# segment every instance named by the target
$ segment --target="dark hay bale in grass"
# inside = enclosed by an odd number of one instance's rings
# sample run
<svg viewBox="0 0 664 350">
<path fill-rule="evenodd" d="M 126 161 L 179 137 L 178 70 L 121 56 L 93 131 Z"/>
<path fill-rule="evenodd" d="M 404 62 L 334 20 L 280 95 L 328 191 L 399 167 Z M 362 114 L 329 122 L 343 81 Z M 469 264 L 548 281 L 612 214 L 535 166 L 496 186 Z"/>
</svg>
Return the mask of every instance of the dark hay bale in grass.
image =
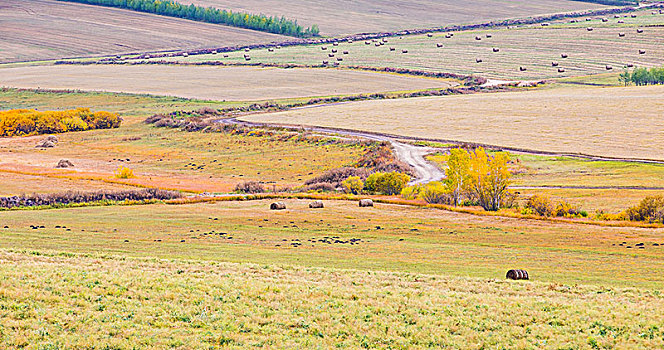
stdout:
<svg viewBox="0 0 664 350">
<path fill-rule="evenodd" d="M 622 20 L 618 20 L 617 23 L 622 24 L 625 22 Z"/>
<path fill-rule="evenodd" d="M 620 18 L 620 15 L 614 15 L 614 18 Z"/>
<path fill-rule="evenodd" d="M 558 72 L 560 73 L 564 73 L 565 71 L 565 69 L 563 68 L 558 68 Z"/>
<path fill-rule="evenodd" d="M 434 35 L 432 33 L 428 33 L 427 36 L 427 37 L 431 37 Z"/>
<path fill-rule="evenodd" d="M 446 34 L 445 37 L 445 38 L 449 38 L 448 39 L 452 37 L 450 34 Z"/>
<path fill-rule="evenodd" d="M 498 52 L 501 50 L 498 48 L 493 48 L 492 51 L 494 52 Z"/>
<path fill-rule="evenodd" d="M 336 57 L 337 61 L 343 61 L 343 58 L 342 57 L 338 57 L 337 59 Z"/>
<path fill-rule="evenodd" d="M 479 41 L 483 39 L 479 36 L 477 36 L 476 35 L 475 40 Z"/>
<path fill-rule="evenodd" d="M 245 57 L 246 62 L 247 61 L 250 61 L 252 59 L 249 57 Z"/>
<path fill-rule="evenodd" d="M 439 43 L 437 43 L 437 47 L 440 48 L 444 47 L 443 46 L 443 44 Z"/>
<path fill-rule="evenodd" d="M 639 54 L 644 54 L 647 52 L 644 50 L 639 50 Z"/>
<path fill-rule="evenodd" d="M 627 64 L 626 65 L 627 68 L 632 68 L 634 65 L 630 63 L 629 63 Z"/>
<path fill-rule="evenodd" d="M 332 49 L 331 51 L 332 53 L 336 53 L 339 51 L 336 49 Z"/>
<path fill-rule="evenodd" d="M 268 48 L 268 52 L 274 52 L 274 49 L 272 48 Z"/>
<path fill-rule="evenodd" d="M 369 45 L 372 43 L 369 41 L 365 41 L 365 45 Z"/>
<path fill-rule="evenodd" d="M 476 63 L 481 63 L 484 61 L 482 59 L 476 58 Z"/>
<path fill-rule="evenodd" d="M 332 58 L 336 56 L 335 55 L 331 53 L 327 55 L 329 56 L 328 57 Z"/>
<path fill-rule="evenodd" d="M 550 64 L 554 67 L 556 67 L 560 64 L 558 62 L 554 61 Z"/>
<path fill-rule="evenodd" d="M 244 48 L 246 49 L 243 51 L 248 52 L 251 50 L 249 48 Z"/>
<path fill-rule="evenodd" d="M 373 201 L 370 199 L 363 199 L 359 201 L 359 207 L 373 207 Z"/>
<path fill-rule="evenodd" d="M 379 43 L 375 43 L 376 48 L 377 47 L 381 46 L 381 44 Z"/>
<path fill-rule="evenodd" d="M 631 18 L 635 18 L 638 16 L 635 14 L 631 14 Z"/>
<path fill-rule="evenodd" d="M 66 159 L 62 159 L 57 163 L 56 168 L 65 168 L 74 167 L 73 163 Z"/>
<path fill-rule="evenodd" d="M 404 54 L 408 53 L 408 50 L 402 50 L 403 55 Z"/>
<path fill-rule="evenodd" d="M 588 32 L 595 30 L 591 27 L 587 27 L 587 31 L 590 31 Z"/>
<path fill-rule="evenodd" d="M 309 208 L 315 209 L 316 208 L 324 208 L 324 205 L 323 201 L 319 200 L 315 200 L 317 201 L 314 201 L 309 204 Z"/>
<path fill-rule="evenodd" d="M 333 46 L 337 46 L 340 44 L 337 42 L 333 42 Z"/>
<path fill-rule="evenodd" d="M 230 56 L 228 54 L 224 54 L 223 56 L 224 58 L 228 58 Z"/>
<path fill-rule="evenodd" d="M 270 210 L 285 210 L 286 208 L 286 206 L 284 202 L 275 202 L 270 205 Z"/>
<path fill-rule="evenodd" d="M 642 33 L 645 31 L 643 29 L 639 28 L 637 29 L 637 33 Z"/>
<path fill-rule="evenodd" d="M 492 34 L 486 34 L 486 38 L 492 38 Z"/>
<path fill-rule="evenodd" d="M 323 46 L 322 45 L 321 50 L 327 50 L 327 47 Z"/>
<path fill-rule="evenodd" d="M 350 53 L 347 51 L 343 51 L 344 56 L 345 55 L 348 55 Z"/>
<path fill-rule="evenodd" d="M 512 269 L 507 272 L 506 277 L 507 279 L 516 280 L 529 280 L 529 276 L 527 272 L 527 271 L 519 269 Z"/>
<path fill-rule="evenodd" d="M 562 55 L 561 53 L 561 58 L 568 58 L 568 54 L 563 53 Z"/>
<path fill-rule="evenodd" d="M 605 66 L 606 70 L 611 70 L 614 68 L 612 66 L 608 65 Z"/>
<path fill-rule="evenodd" d="M 43 141 L 36 145 L 35 147 L 38 148 L 52 148 L 56 146 L 56 143 L 53 142 L 49 140 L 43 140 Z"/>
<path fill-rule="evenodd" d="M 522 66 L 518 68 L 520 69 L 518 70 L 522 71 L 526 71 L 527 69 L 527 68 Z"/>
<path fill-rule="evenodd" d="M 542 28 L 543 27 L 545 27 L 549 26 L 549 23 L 541 23 Z"/>
<path fill-rule="evenodd" d="M 393 47 L 388 48 L 391 50 L 389 51 L 394 51 L 397 49 Z"/>
<path fill-rule="evenodd" d="M 322 63 L 323 65 L 327 65 L 329 62 L 325 60 L 323 60 Z"/>
<path fill-rule="evenodd" d="M 604 18 L 602 18 L 602 22 L 608 22 L 608 19 Z"/>
<path fill-rule="evenodd" d="M 339 66 L 340 65 L 339 62 L 333 62 L 334 67 L 335 66 Z"/>
<path fill-rule="evenodd" d="M 625 33 L 621 32 L 620 34 L 619 32 L 619 37 L 624 37 L 625 35 Z"/>
</svg>

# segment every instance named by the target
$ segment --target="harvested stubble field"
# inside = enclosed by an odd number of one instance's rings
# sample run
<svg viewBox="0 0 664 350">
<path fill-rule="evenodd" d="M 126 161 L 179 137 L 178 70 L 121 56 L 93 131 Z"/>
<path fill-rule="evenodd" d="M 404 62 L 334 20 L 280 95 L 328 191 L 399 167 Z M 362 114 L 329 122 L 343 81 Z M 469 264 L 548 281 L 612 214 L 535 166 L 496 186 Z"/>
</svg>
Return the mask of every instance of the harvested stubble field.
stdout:
<svg viewBox="0 0 664 350">
<path fill-rule="evenodd" d="M 285 200 L 287 211 L 269 211 L 270 200 L 169 205 L 164 204 L 13 211 L 0 212 L 1 227 L 0 248 L 85 253 L 136 257 L 269 264 L 289 264 L 311 267 L 349 268 L 372 271 L 391 271 L 502 279 L 509 268 L 526 268 L 534 281 L 572 284 L 576 283 L 609 286 L 660 287 L 664 279 L 661 272 L 664 267 L 664 229 L 611 227 L 522 219 L 481 216 L 406 206 L 378 204 L 373 208 L 359 208 L 356 201 L 325 201 L 325 209 L 308 209 L 308 200 Z M 35 230 L 31 225 L 44 227 Z"/>
<path fill-rule="evenodd" d="M 616 87 L 605 88 L 583 87 L 564 87 L 494 94 L 485 94 L 361 102 L 248 116 L 241 118 L 249 121 L 337 127 L 418 137 L 481 143 L 502 146 L 544 151 L 578 153 L 611 157 L 653 159 L 664 160 L 664 121 L 660 118 L 664 109 L 664 86 Z"/>
<path fill-rule="evenodd" d="M 457 84 L 450 80 L 418 78 L 391 74 L 331 69 L 296 69 L 237 67 L 150 65 L 148 66 L 100 65 L 75 66 L 71 65 L 57 65 L 53 66 L 29 66 L 0 69 L 0 83 L 5 86 L 19 88 L 77 89 L 86 90 L 165 95 L 199 99 L 244 101 L 383 92 L 392 91 L 406 91 L 433 88 L 444 88 Z"/>
<path fill-rule="evenodd" d="M 16 329 L 3 335 L 0 344 L 7 348 L 95 348 L 120 349 L 136 347 L 144 349 L 184 348 L 453 348 L 475 349 L 490 348 L 532 349 L 593 348 L 662 348 L 663 344 L 664 300 L 659 292 L 639 289 L 533 282 L 525 283 L 425 275 L 266 265 L 150 260 L 94 255 L 45 254 L 1 250 L 0 255 L 0 291 L 4 296 L 0 301 L 4 314 L 1 325 L 6 329 Z"/>
<path fill-rule="evenodd" d="M 377 46 L 372 42 L 367 46 L 364 41 L 339 44 L 337 56 L 344 57 L 341 66 L 350 65 L 378 67 L 396 67 L 462 74 L 473 74 L 493 79 L 522 80 L 553 78 L 605 73 L 607 64 L 617 71 L 627 64 L 643 67 L 661 66 L 664 62 L 664 14 L 642 18 L 623 18 L 626 24 L 617 24 L 613 17 L 607 25 L 596 19 L 589 22 L 542 27 L 530 26 L 509 29 L 505 28 L 490 30 L 455 32 L 453 37 L 445 39 L 445 33 L 436 33 L 431 38 L 425 35 L 412 35 L 389 38 L 385 45 Z M 275 63 L 321 64 L 328 56 L 330 49 L 323 51 L 320 47 L 332 45 L 289 46 L 273 52 L 265 50 L 255 50 L 251 52 L 252 62 Z M 239 62 L 243 60 L 242 52 L 233 52 L 226 59 L 213 55 L 198 55 L 185 58 L 171 58 L 178 61 L 201 61 L 220 60 L 224 62 Z M 643 34 L 636 33 L 637 27 L 645 24 L 652 25 L 645 28 Z M 586 26 L 596 27 L 592 32 L 587 31 Z M 626 37 L 619 37 L 619 32 L 626 32 Z M 567 59 L 560 58 L 563 53 L 569 54 Z M 551 62 L 558 62 L 559 66 L 553 67 Z M 645 50 L 646 54 L 639 54 L 639 50 Z M 526 71 L 520 71 L 519 67 L 526 67 Z M 493 48 L 498 48 L 500 52 L 493 52 Z M 558 68 L 563 68 L 565 72 L 558 72 Z M 436 47 L 441 43 L 445 47 Z M 390 52 L 390 46 L 396 49 Z M 409 51 L 405 55 L 402 50 Z"/>
<path fill-rule="evenodd" d="M 403 1 L 391 1 L 367 0 L 332 2 L 320 0 L 303 0 L 284 2 L 276 0 L 260 1 L 252 0 L 240 2 L 227 0 L 191 0 L 197 5 L 218 7 L 254 13 L 261 13 L 297 19 L 299 23 L 308 26 L 315 24 L 319 25 L 322 35 L 332 35 L 394 31 L 405 29 L 428 28 L 457 24 L 484 22 L 494 20 L 556 13 L 600 8 L 606 6 L 590 3 L 561 0 L 514 1 L 494 0 L 457 0 L 441 2 L 433 0 Z"/>
<path fill-rule="evenodd" d="M 288 40 L 293 39 L 283 36 L 226 26 L 203 23 L 112 8 L 86 5 L 50 0 L 3 0 L 0 6 L 0 18 L 4 19 L 0 30 L 0 62 L 30 61 L 94 55 L 128 53 L 146 51 L 193 49 L 197 48 L 226 46 Z"/>
</svg>

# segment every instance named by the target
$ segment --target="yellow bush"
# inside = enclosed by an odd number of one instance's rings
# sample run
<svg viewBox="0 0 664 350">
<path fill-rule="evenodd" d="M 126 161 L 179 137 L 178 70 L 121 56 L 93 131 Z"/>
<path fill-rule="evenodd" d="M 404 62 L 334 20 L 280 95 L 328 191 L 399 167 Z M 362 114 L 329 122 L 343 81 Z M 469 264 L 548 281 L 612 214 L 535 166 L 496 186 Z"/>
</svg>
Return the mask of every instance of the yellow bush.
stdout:
<svg viewBox="0 0 664 350">
<path fill-rule="evenodd" d="M 115 175 L 116 178 L 124 179 L 133 178 L 135 177 L 132 169 L 122 166 L 121 166 L 116 170 Z"/>
<path fill-rule="evenodd" d="M 81 131 L 91 129 L 96 129 L 115 128 L 119 127 L 122 120 L 118 114 L 103 111 L 93 112 L 86 108 L 79 108 L 74 110 L 56 111 L 42 111 L 23 109 L 17 109 L 4 111 L 0 111 L 0 136 L 21 136 L 39 134 L 48 134 L 65 132 L 70 131 Z"/>
</svg>

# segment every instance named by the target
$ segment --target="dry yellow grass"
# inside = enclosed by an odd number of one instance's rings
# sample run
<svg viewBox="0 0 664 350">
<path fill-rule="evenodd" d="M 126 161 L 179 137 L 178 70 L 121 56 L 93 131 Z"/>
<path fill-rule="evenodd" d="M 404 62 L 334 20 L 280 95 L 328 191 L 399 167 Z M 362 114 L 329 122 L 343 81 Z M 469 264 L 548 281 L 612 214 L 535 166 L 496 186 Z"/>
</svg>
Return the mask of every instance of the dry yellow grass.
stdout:
<svg viewBox="0 0 664 350">
<path fill-rule="evenodd" d="M 664 121 L 661 117 L 664 112 L 664 86 L 622 87 L 600 88 L 577 87 L 504 93 L 361 102 L 315 108 L 248 116 L 242 119 L 254 121 L 338 127 L 419 137 L 483 143 L 502 146 L 559 152 L 570 152 L 615 157 L 657 159 L 664 160 Z"/>
<path fill-rule="evenodd" d="M 214 100 L 253 100 L 366 93 L 448 87 L 454 84 L 447 80 L 417 78 L 391 74 L 331 69 L 293 69 L 237 67 L 189 66 L 143 66 L 97 65 L 81 66 L 60 65 L 56 66 L 32 66 L 0 69 L 0 82 L 5 86 L 23 88 L 74 89 L 133 93 L 144 93 Z"/>
<path fill-rule="evenodd" d="M 86 5 L 49 0 L 3 0 L 0 4 L 0 17 L 3 21 L 0 31 L 0 62 L 10 62 L 105 54 L 128 53 L 140 51 L 171 50 L 227 46 L 233 45 L 288 40 L 288 37 L 243 29 L 166 17 L 107 7 Z"/>
<path fill-rule="evenodd" d="M 191 0 L 194 4 L 237 10 L 254 13 L 261 13 L 297 19 L 299 23 L 307 26 L 318 23 L 323 35 L 353 34 L 363 32 L 379 32 L 406 29 L 436 27 L 453 24 L 482 22 L 491 20 L 511 18 L 578 10 L 599 8 L 603 5 L 573 1 L 559 0 L 514 1 L 496 0 L 455 0 L 442 2 L 433 0 L 397 1 L 366 0 L 333 2 L 322 0 L 300 0 L 287 2 L 276 0 L 251 0 L 242 2 L 227 0 Z"/>
</svg>

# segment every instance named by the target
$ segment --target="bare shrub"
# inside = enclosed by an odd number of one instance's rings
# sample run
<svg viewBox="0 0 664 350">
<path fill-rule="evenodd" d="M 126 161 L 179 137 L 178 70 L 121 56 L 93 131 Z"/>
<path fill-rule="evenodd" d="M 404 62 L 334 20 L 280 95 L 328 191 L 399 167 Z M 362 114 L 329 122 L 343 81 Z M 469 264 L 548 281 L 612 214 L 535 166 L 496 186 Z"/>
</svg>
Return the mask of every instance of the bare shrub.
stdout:
<svg viewBox="0 0 664 350">
<path fill-rule="evenodd" d="M 5 197 L 0 197 L 0 207 L 4 208 L 44 206 L 64 205 L 74 203 L 84 203 L 104 201 L 122 201 L 129 200 L 136 201 L 156 199 L 157 200 L 163 200 L 181 198 L 182 196 L 180 192 L 155 189 L 144 189 L 140 190 L 112 191 L 100 191 L 90 192 L 70 191 L 63 193 L 39 194 Z"/>
<path fill-rule="evenodd" d="M 305 182 L 305 185 L 309 185 L 321 183 L 325 183 L 333 185 L 335 187 L 341 187 L 343 181 L 352 176 L 356 176 L 362 179 L 366 179 L 370 174 L 369 170 L 364 168 L 343 167 L 329 170 L 317 177 L 310 179 Z"/>
<path fill-rule="evenodd" d="M 315 183 L 307 185 L 304 188 L 305 191 L 310 192 L 331 192 L 335 191 L 337 187 L 332 184 L 328 183 L 320 182 L 322 183 Z"/>
<path fill-rule="evenodd" d="M 235 188 L 235 192 L 246 193 L 261 193 L 265 192 L 265 190 L 264 186 L 260 182 L 254 181 L 248 181 L 237 184 Z"/>
</svg>

